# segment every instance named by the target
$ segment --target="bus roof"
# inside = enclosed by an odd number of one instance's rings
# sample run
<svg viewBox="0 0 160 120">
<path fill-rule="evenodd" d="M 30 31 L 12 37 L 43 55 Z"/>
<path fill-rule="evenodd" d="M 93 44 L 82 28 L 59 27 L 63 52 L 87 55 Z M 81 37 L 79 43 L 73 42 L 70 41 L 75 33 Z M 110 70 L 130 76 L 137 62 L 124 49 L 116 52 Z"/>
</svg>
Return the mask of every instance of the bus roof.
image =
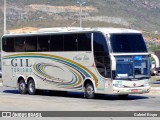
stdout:
<svg viewBox="0 0 160 120">
<path fill-rule="evenodd" d="M 43 28 L 36 31 L 21 33 L 14 33 L 12 32 L 8 34 L 3 35 L 6 36 L 20 36 L 27 35 L 42 34 L 49 34 L 54 33 L 52 34 L 60 33 L 58 34 L 63 33 L 77 33 L 84 32 L 88 32 L 93 31 L 91 32 L 96 32 L 98 31 L 103 33 L 106 34 L 122 33 L 141 33 L 140 31 L 124 28 L 88 28 L 72 27 L 57 27 L 55 28 Z"/>
</svg>

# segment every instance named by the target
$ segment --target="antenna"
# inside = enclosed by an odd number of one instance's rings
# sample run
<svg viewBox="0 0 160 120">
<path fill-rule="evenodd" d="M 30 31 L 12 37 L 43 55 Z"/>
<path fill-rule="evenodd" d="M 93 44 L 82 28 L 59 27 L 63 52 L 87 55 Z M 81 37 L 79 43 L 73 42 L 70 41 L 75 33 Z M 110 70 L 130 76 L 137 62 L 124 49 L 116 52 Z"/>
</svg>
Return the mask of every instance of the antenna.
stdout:
<svg viewBox="0 0 160 120">
<path fill-rule="evenodd" d="M 70 27 L 76 23 L 78 22 L 76 21 L 72 22 L 69 26 Z"/>
</svg>

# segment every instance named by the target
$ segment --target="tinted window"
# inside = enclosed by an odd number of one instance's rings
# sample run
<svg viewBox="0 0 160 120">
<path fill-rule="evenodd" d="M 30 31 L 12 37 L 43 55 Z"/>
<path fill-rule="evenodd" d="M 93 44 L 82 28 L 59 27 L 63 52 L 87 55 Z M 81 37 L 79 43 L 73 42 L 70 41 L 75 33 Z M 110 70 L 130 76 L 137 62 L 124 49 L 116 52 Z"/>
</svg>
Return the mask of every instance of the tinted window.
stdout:
<svg viewBox="0 0 160 120">
<path fill-rule="evenodd" d="M 102 56 L 110 54 L 108 53 L 109 51 L 108 52 L 108 47 L 105 37 L 100 33 L 94 33 L 94 38 L 93 36 L 94 40 L 94 52 L 96 55 L 97 56 Z"/>
<path fill-rule="evenodd" d="M 25 37 L 15 37 L 15 42 L 14 46 L 15 52 L 25 52 Z"/>
<path fill-rule="evenodd" d="M 49 51 L 49 50 L 50 36 L 38 36 L 38 42 L 37 47 L 38 51 Z"/>
<path fill-rule="evenodd" d="M 71 34 L 67 35 L 64 35 L 64 51 L 77 51 L 77 47 L 78 43 L 77 38 L 77 34 Z"/>
<path fill-rule="evenodd" d="M 29 52 L 36 52 L 37 50 L 37 36 L 28 36 L 30 37 L 26 37 L 26 51 Z"/>
<path fill-rule="evenodd" d="M 94 33 L 93 35 L 94 55 L 95 62 L 98 72 L 104 77 L 110 78 L 111 73 L 110 66 L 110 60 L 108 48 L 106 40 L 104 36 L 100 33 Z"/>
<path fill-rule="evenodd" d="M 127 53 L 132 52 L 147 52 L 147 49 L 145 43 L 141 34 L 112 34 L 110 38 L 111 45 L 113 52 L 129 52 Z"/>
<path fill-rule="evenodd" d="M 64 50 L 63 41 L 63 35 L 53 35 L 51 36 L 50 45 L 50 50 L 53 51 L 63 51 Z"/>
<path fill-rule="evenodd" d="M 14 50 L 14 38 L 8 38 L 4 37 L 2 41 L 2 47 L 3 51 L 9 52 L 13 52 Z"/>
<path fill-rule="evenodd" d="M 78 34 L 78 51 L 91 51 L 91 33 L 81 33 L 83 34 Z"/>
</svg>

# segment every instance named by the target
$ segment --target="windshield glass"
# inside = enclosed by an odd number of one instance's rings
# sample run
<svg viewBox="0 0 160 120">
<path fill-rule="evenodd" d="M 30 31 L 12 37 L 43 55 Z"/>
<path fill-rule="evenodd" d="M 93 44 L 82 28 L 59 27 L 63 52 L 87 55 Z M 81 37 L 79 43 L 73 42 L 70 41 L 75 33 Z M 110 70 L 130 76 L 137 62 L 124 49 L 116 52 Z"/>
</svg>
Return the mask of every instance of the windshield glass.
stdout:
<svg viewBox="0 0 160 120">
<path fill-rule="evenodd" d="M 142 79 L 150 77 L 150 67 L 149 58 L 146 56 L 126 56 L 122 57 L 116 57 L 116 65 L 115 78 L 118 79 Z"/>
<path fill-rule="evenodd" d="M 110 42 L 112 49 L 113 52 L 120 53 L 125 53 L 123 52 L 130 53 L 146 52 L 147 52 L 147 49 L 143 38 L 141 34 L 135 33 L 137 34 L 111 34 L 110 38 Z"/>
</svg>

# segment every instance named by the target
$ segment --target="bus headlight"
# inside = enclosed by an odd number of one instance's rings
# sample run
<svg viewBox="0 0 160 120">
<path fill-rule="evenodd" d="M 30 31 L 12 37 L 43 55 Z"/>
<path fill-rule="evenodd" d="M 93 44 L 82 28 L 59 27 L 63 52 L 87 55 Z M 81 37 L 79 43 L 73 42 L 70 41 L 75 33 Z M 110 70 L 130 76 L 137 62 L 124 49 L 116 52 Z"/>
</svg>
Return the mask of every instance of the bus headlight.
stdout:
<svg viewBox="0 0 160 120">
<path fill-rule="evenodd" d="M 113 84 L 114 88 L 115 87 L 123 88 L 124 86 L 121 84 Z"/>
</svg>

